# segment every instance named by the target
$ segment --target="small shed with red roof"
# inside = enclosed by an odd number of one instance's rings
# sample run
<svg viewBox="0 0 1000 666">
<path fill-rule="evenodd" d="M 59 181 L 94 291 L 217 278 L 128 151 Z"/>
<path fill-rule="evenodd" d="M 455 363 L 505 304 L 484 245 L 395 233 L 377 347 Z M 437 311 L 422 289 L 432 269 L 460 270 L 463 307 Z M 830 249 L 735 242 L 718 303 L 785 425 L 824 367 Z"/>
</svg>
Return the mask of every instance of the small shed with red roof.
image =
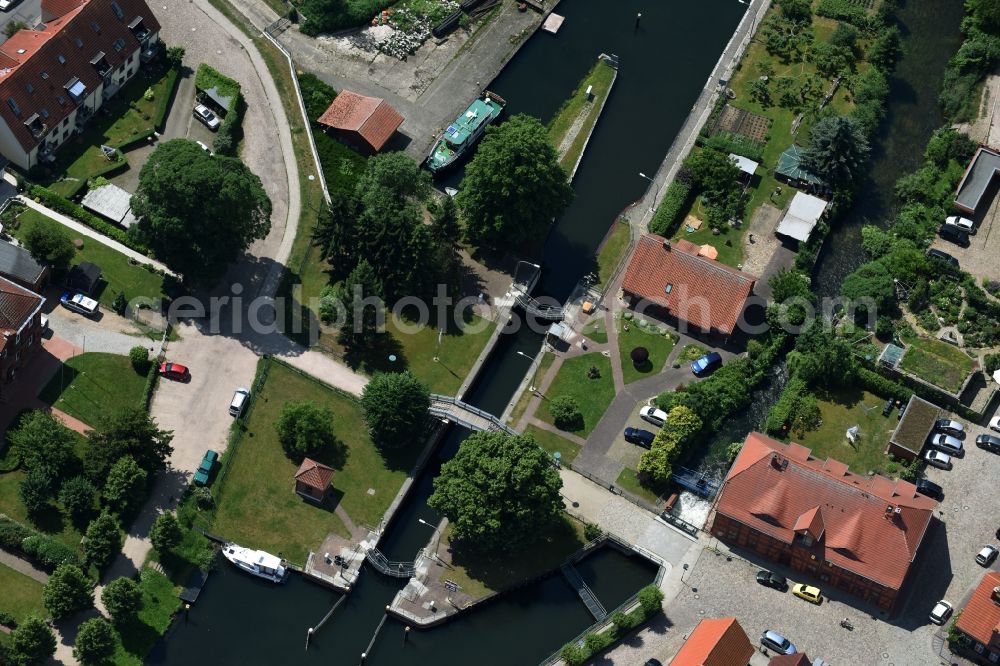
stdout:
<svg viewBox="0 0 1000 666">
<path fill-rule="evenodd" d="M 305 458 L 294 476 L 296 493 L 305 499 L 319 503 L 323 501 L 329 488 L 334 471 L 333 469 L 309 458 Z"/>
<path fill-rule="evenodd" d="M 383 99 L 361 95 L 351 91 L 343 90 L 336 97 L 324 113 L 317 119 L 318 123 L 330 129 L 344 142 L 357 148 L 377 152 L 382 149 L 403 123 L 403 117 Z"/>
</svg>

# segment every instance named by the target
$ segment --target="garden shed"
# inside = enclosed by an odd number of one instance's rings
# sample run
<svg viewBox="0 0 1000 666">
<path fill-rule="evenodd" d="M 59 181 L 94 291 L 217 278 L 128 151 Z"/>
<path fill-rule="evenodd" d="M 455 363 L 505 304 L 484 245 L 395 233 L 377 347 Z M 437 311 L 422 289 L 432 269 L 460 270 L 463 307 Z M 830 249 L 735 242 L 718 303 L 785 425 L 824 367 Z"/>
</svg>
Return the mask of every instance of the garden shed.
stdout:
<svg viewBox="0 0 1000 666">
<path fill-rule="evenodd" d="M 775 172 L 776 178 L 793 186 L 802 188 L 812 185 L 822 185 L 822 180 L 805 169 L 801 163 L 805 150 L 800 146 L 793 144 L 780 155 Z"/>
<path fill-rule="evenodd" d="M 295 485 L 295 493 L 310 501 L 321 503 L 325 498 L 334 472 L 332 468 L 309 458 L 305 458 L 294 475 Z"/>
<path fill-rule="evenodd" d="M 90 295 L 93 293 L 101 279 L 102 273 L 102 269 L 98 266 L 90 262 L 81 262 L 71 268 L 66 278 L 66 285 L 68 289 Z"/>
<path fill-rule="evenodd" d="M 821 219 L 828 205 L 827 201 L 802 192 L 796 192 L 788 208 L 776 229 L 777 234 L 802 242 L 806 242 L 814 229 Z"/>
<path fill-rule="evenodd" d="M 886 453 L 908 460 L 912 460 L 919 456 L 942 410 L 937 406 L 913 394 L 906 406 L 894 431 L 887 446 Z"/>
<path fill-rule="evenodd" d="M 336 97 L 327 109 L 317 120 L 319 124 L 332 130 L 342 140 L 349 145 L 377 152 L 383 148 L 396 132 L 403 122 L 403 117 L 383 99 L 361 95 L 344 89 Z"/>
<path fill-rule="evenodd" d="M 89 189 L 81 202 L 83 207 L 127 229 L 137 223 L 137 219 L 131 211 L 131 193 L 111 183 Z"/>
</svg>

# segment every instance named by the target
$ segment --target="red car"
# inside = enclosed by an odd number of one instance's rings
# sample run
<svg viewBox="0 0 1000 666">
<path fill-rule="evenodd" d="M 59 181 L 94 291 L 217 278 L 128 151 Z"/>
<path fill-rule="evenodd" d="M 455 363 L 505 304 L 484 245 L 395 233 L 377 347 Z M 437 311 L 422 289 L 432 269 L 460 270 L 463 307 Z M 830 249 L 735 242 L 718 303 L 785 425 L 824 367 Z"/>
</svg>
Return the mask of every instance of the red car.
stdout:
<svg viewBox="0 0 1000 666">
<path fill-rule="evenodd" d="M 165 377 L 181 381 L 188 381 L 190 378 L 190 371 L 186 366 L 175 363 L 165 362 L 159 366 L 159 374 Z"/>
</svg>

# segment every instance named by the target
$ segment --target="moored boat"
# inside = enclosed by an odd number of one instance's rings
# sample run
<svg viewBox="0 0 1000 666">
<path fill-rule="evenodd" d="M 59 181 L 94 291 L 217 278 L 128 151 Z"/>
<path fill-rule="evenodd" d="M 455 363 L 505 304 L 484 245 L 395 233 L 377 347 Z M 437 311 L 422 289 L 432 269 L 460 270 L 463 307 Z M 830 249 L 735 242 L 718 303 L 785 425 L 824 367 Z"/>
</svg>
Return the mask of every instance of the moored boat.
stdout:
<svg viewBox="0 0 1000 666">
<path fill-rule="evenodd" d="M 429 171 L 436 173 L 452 164 L 471 148 L 481 137 L 487 126 L 498 118 L 506 104 L 506 100 L 487 90 L 482 97 L 473 101 L 464 113 L 453 121 L 435 143 L 426 161 Z"/>
<path fill-rule="evenodd" d="M 248 549 L 228 542 L 223 549 L 224 557 L 239 568 L 248 573 L 278 583 L 283 582 L 286 571 L 281 559 L 264 551 Z"/>
</svg>

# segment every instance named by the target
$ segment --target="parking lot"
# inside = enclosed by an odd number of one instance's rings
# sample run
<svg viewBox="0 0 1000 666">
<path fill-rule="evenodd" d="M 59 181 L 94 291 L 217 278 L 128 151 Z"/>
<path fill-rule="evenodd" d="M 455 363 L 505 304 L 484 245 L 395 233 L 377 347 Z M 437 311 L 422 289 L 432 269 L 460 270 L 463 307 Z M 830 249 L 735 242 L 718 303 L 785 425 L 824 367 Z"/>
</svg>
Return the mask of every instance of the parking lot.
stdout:
<svg viewBox="0 0 1000 666">
<path fill-rule="evenodd" d="M 936 235 L 931 247 L 939 249 L 955 257 L 959 261 L 961 268 L 977 278 L 977 283 L 983 279 L 1000 280 L 1000 273 L 997 269 L 996 257 L 1000 256 L 1000 225 L 997 221 L 1000 216 L 1000 197 L 996 196 L 997 192 L 997 183 L 987 190 L 985 197 L 991 201 L 989 209 L 975 217 L 976 233 L 969 237 L 969 247 L 962 247 Z"/>
</svg>

